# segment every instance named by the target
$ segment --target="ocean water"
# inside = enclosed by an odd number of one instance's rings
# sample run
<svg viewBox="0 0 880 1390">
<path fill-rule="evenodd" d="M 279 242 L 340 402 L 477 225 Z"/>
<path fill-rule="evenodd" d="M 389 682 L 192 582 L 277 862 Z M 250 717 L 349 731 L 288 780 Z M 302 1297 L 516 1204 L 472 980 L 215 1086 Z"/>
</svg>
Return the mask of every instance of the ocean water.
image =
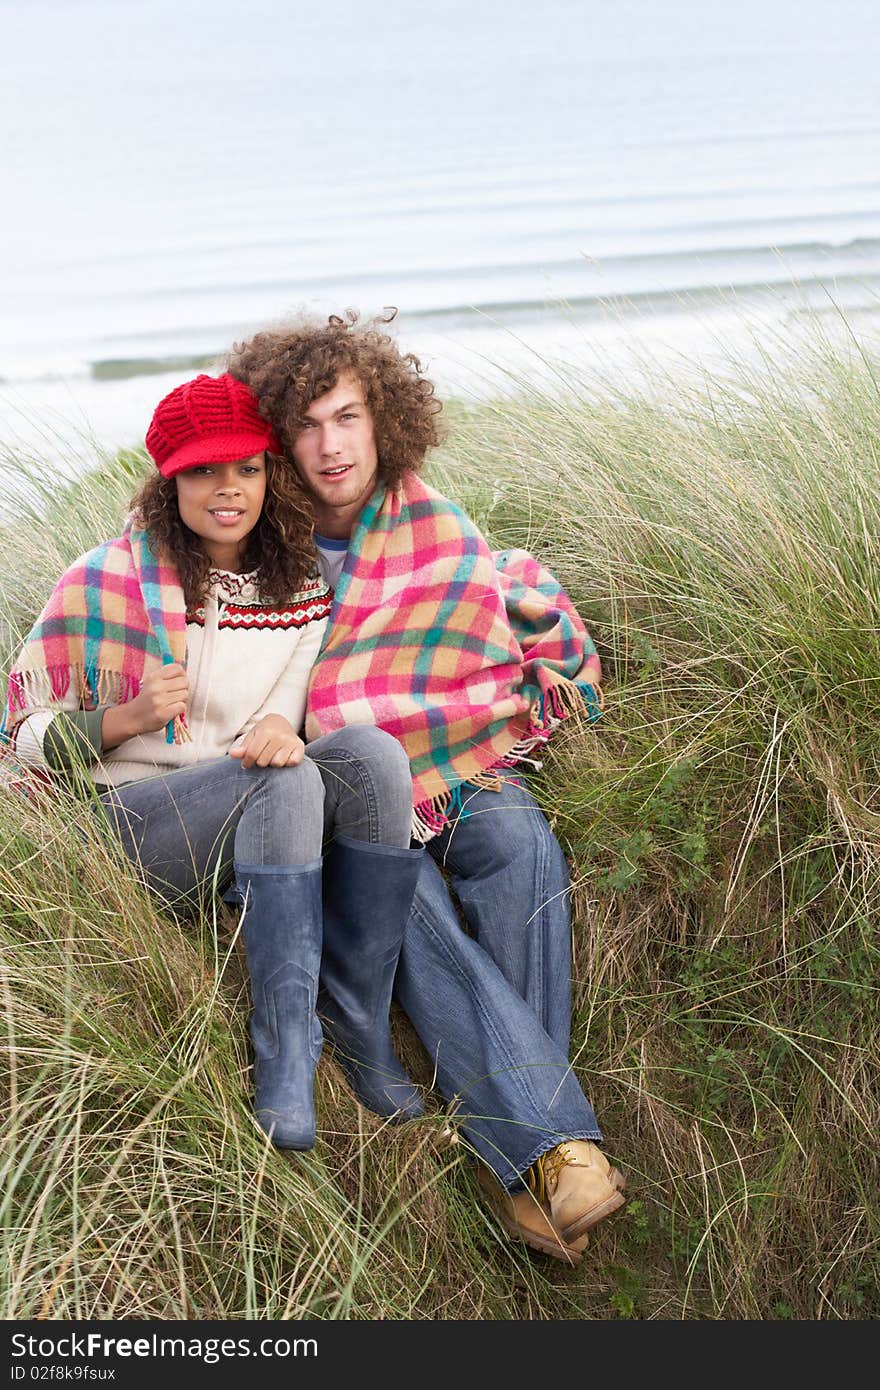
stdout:
<svg viewBox="0 0 880 1390">
<path fill-rule="evenodd" d="M 4 156 L 0 166 L 0 429 L 43 407 L 136 436 L 146 401 L 261 324 L 300 309 L 398 306 L 401 337 L 440 362 L 469 343 L 491 358 L 493 335 L 551 346 L 573 332 L 584 342 L 609 322 L 686 318 L 715 308 L 719 289 L 732 304 L 798 314 L 806 307 L 872 314 L 880 286 L 880 9 L 865 0 L 665 0 L 444 0 L 422 7 L 410 0 L 337 0 L 327 8 L 277 0 L 153 0 L 122 5 L 105 0 L 0 0 Z"/>
</svg>

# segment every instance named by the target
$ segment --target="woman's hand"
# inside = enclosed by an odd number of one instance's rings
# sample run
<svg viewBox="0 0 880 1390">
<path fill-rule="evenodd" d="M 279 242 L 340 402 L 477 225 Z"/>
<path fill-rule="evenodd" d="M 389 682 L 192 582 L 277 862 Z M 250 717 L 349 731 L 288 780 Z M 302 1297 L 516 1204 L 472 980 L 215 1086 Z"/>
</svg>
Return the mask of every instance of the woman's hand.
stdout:
<svg viewBox="0 0 880 1390">
<path fill-rule="evenodd" d="M 137 735 L 161 729 L 177 716 L 186 713 L 189 692 L 187 672 L 180 663 L 170 663 L 151 673 L 142 683 L 138 695 L 132 700 L 122 705 L 108 707 L 104 712 L 102 723 L 102 742 L 104 750 L 108 750 Z"/>
<path fill-rule="evenodd" d="M 305 745 L 286 718 L 276 714 L 270 714 L 263 717 L 247 734 L 240 737 L 231 747 L 230 756 L 241 759 L 243 768 L 273 766 L 280 767 L 297 765 L 303 760 Z"/>
</svg>

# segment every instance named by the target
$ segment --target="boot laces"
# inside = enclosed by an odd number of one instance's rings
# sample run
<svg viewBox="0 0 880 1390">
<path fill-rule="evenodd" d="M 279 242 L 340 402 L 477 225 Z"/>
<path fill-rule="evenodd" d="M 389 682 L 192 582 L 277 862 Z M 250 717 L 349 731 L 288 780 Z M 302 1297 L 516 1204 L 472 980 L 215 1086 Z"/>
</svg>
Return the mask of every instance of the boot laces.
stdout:
<svg viewBox="0 0 880 1390">
<path fill-rule="evenodd" d="M 564 1142 L 554 1148 L 540 1155 L 527 1171 L 526 1177 L 529 1189 L 539 1202 L 544 1203 L 555 1189 L 558 1181 L 559 1174 L 564 1166 L 575 1163 L 575 1157 Z"/>
</svg>

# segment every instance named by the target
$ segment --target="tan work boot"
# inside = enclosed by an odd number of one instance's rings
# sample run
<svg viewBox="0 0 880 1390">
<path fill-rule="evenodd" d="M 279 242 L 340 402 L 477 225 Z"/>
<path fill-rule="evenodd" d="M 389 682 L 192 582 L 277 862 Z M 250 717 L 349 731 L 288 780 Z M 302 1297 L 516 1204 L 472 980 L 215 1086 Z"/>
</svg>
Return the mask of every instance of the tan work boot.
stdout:
<svg viewBox="0 0 880 1390">
<path fill-rule="evenodd" d="M 540 1201 L 530 1190 L 511 1194 L 506 1192 L 490 1169 L 480 1164 L 478 1171 L 478 1181 L 501 1224 L 510 1235 L 527 1243 L 530 1247 L 572 1266 L 581 1262 L 581 1252 L 568 1248 L 550 1219 L 548 1203 Z"/>
<path fill-rule="evenodd" d="M 548 1211 L 552 1224 L 565 1246 L 576 1254 L 580 1254 L 586 1244 L 586 1235 L 589 1230 L 624 1204 L 626 1183 L 620 1172 L 611 1166 L 596 1144 L 581 1140 L 570 1140 L 541 1155 L 526 1175 L 531 1190 L 537 1202 Z"/>
</svg>

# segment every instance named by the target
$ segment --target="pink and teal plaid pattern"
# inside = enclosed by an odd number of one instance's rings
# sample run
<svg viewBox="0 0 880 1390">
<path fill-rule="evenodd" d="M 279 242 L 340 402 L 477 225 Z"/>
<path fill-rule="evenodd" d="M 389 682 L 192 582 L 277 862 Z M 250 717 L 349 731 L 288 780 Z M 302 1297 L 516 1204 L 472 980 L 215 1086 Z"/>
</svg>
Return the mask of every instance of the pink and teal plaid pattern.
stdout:
<svg viewBox="0 0 880 1390">
<path fill-rule="evenodd" d="M 144 532 L 131 529 L 121 537 L 106 542 L 73 563 L 59 581 L 29 635 L 9 679 L 3 729 L 7 738 L 22 719 L 36 710 L 47 708 L 67 697 L 72 688 L 83 707 L 126 702 L 137 694 L 144 676 L 157 665 L 185 661 L 186 614 L 183 592 L 174 566 L 158 561 Z M 176 720 L 167 737 L 181 741 L 188 737 L 183 723 Z"/>
<path fill-rule="evenodd" d="M 306 730 L 309 739 L 351 723 L 373 723 L 395 736 L 407 751 L 413 775 L 416 831 L 425 839 L 442 829 L 464 783 L 497 787 L 498 773 L 523 761 L 566 715 L 580 708 L 592 718 L 598 715 L 599 661 L 583 622 L 554 577 L 523 550 L 494 555 L 474 525 L 457 507 L 410 473 L 398 493 L 379 488 L 369 502 L 353 535 L 322 650 L 311 677 Z"/>
</svg>

